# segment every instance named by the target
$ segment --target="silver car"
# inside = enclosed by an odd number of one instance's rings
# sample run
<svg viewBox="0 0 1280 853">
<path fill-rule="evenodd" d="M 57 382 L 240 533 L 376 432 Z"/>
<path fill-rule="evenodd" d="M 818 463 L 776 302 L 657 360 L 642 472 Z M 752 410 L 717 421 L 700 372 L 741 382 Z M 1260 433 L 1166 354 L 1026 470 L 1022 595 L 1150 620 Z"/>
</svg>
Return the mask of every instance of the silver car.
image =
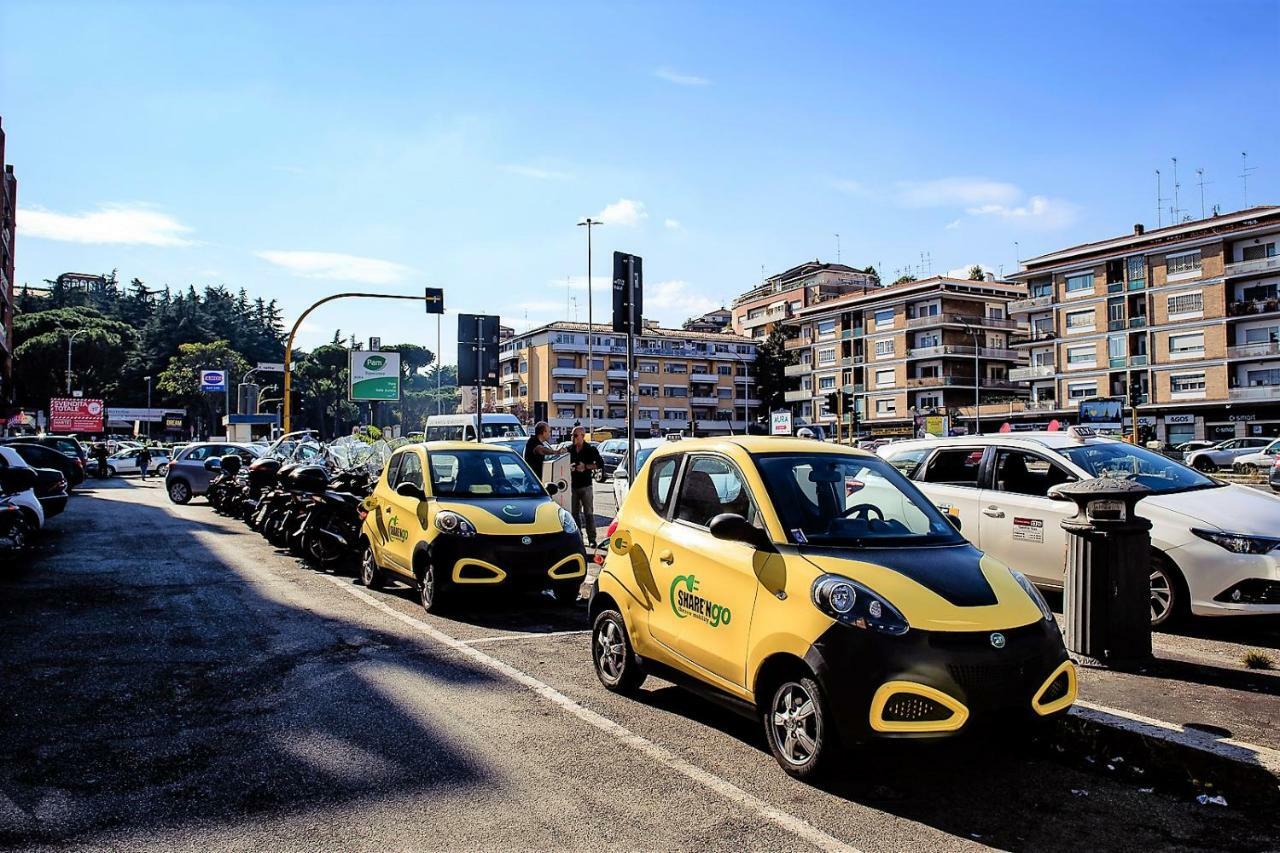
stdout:
<svg viewBox="0 0 1280 853">
<path fill-rule="evenodd" d="M 261 446 L 247 443 L 207 442 L 188 445 L 169 463 L 165 477 L 166 489 L 172 503 L 187 504 L 193 496 L 204 494 L 216 472 L 206 469 L 205 462 L 211 459 L 219 459 L 227 454 L 236 453 L 247 464 L 260 456 L 264 450 Z"/>
<path fill-rule="evenodd" d="M 1266 437 L 1247 437 L 1226 440 L 1211 448 L 1200 450 L 1187 454 L 1183 461 L 1187 465 L 1204 472 L 1214 471 L 1220 468 L 1232 468 L 1235 458 L 1260 451 L 1273 440 Z"/>
</svg>

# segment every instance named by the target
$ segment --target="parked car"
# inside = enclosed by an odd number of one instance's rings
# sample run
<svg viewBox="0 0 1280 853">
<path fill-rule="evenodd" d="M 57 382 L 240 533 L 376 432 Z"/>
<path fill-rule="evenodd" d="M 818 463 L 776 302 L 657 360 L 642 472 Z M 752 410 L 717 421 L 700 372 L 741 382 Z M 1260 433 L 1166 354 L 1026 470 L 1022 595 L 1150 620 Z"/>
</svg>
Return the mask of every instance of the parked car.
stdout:
<svg viewBox="0 0 1280 853">
<path fill-rule="evenodd" d="M 603 465 L 597 476 L 600 483 L 606 482 L 613 474 L 627 452 L 628 441 L 624 438 L 610 438 L 600 443 L 597 448 L 603 461 Z"/>
<path fill-rule="evenodd" d="M 1183 442 L 1170 448 L 1165 454 L 1180 461 L 1185 461 L 1186 456 L 1191 453 L 1200 450 L 1214 447 L 1218 442 L 1203 440 L 1194 440 Z"/>
<path fill-rule="evenodd" d="M 1280 612 L 1280 498 L 1247 486 L 1223 483 L 1154 451 L 1075 428 L 1064 432 L 1026 432 L 906 441 L 883 447 L 878 453 L 915 482 L 935 505 L 958 516 L 965 536 L 987 553 L 1027 575 L 1038 585 L 1059 589 L 1064 585 L 1066 536 L 1060 522 L 1076 512 L 1075 504 L 1051 497 L 1053 485 L 1104 476 L 1132 479 L 1153 492 L 1138 504 L 1138 513 L 1151 521 L 1151 624 L 1159 626 L 1185 615 L 1274 614 Z"/>
<path fill-rule="evenodd" d="M 1261 471 L 1267 471 L 1280 456 L 1280 438 L 1274 440 L 1259 451 L 1242 455 L 1235 458 L 1232 464 L 1233 472 L 1241 474 L 1251 474 Z"/>
<path fill-rule="evenodd" d="M 1199 471 L 1211 472 L 1221 468 L 1231 468 L 1236 458 L 1259 451 L 1270 443 L 1271 439 L 1263 437 L 1246 437 L 1226 440 L 1210 448 L 1194 451 L 1184 456 L 1183 462 Z"/>
<path fill-rule="evenodd" d="M 1270 486 L 1273 491 L 1280 492 L 1280 457 L 1278 457 L 1271 470 L 1269 481 Z"/>
<path fill-rule="evenodd" d="M 654 449 L 623 505 L 589 607 L 593 666 L 605 689 L 634 694 L 649 674 L 691 686 L 756 719 L 773 755 L 785 773 L 808 780 L 828 770 L 847 773 L 840 747 L 896 738 L 943 738 L 985 722 L 1046 720 L 1062 715 L 1077 697 L 1076 674 L 1049 606 L 1028 579 L 974 548 L 908 480 L 874 454 L 813 440 L 754 436 L 683 441 Z"/>
<path fill-rule="evenodd" d="M 141 470 L 138 463 L 138 458 L 141 452 L 141 448 L 129 448 L 117 452 L 108 457 L 107 461 L 109 476 L 129 474 L 140 474 Z M 159 467 L 168 465 L 170 461 L 167 451 L 160 447 L 149 448 L 151 459 L 149 473 L 156 474 Z"/>
<path fill-rule="evenodd" d="M 50 468 L 34 467 L 37 479 L 34 489 L 37 499 L 40 503 L 46 520 L 59 514 L 65 510 L 68 500 L 67 480 L 60 470 Z"/>
<path fill-rule="evenodd" d="M 15 443 L 36 444 L 52 449 L 71 458 L 80 460 L 82 471 L 88 463 L 88 454 L 83 444 L 75 438 L 66 436 L 44 435 L 34 435 L 5 439 L 4 443 L 11 444 Z"/>
<path fill-rule="evenodd" d="M 23 511 L 29 530 L 33 532 L 43 528 L 45 519 L 43 507 L 36 494 L 34 488 L 8 495 L 9 502 L 19 507 Z M 0 468 L 33 468 L 12 447 L 5 445 L 0 445 Z"/>
<path fill-rule="evenodd" d="M 78 458 L 60 452 L 45 445 L 22 442 L 16 442 L 9 445 L 15 452 L 31 465 L 35 467 L 54 469 L 62 473 L 66 480 L 68 492 L 85 480 L 85 466 Z"/>
<path fill-rule="evenodd" d="M 621 507 L 628 491 L 629 487 L 627 457 L 624 451 L 618 465 L 613 472 L 612 481 L 616 507 Z M 635 470 L 639 472 L 652 453 L 654 449 L 676 439 L 666 438 L 647 438 L 645 439 L 636 439 L 636 461 Z"/>
<path fill-rule="evenodd" d="M 210 459 L 220 459 L 224 455 L 236 453 L 246 465 L 264 453 L 261 446 L 246 443 L 202 442 L 187 446 L 168 464 L 165 476 L 166 490 L 171 501 L 180 504 L 187 504 L 193 496 L 203 495 L 206 491 L 210 481 L 219 472 L 206 469 L 204 462 Z"/>
</svg>

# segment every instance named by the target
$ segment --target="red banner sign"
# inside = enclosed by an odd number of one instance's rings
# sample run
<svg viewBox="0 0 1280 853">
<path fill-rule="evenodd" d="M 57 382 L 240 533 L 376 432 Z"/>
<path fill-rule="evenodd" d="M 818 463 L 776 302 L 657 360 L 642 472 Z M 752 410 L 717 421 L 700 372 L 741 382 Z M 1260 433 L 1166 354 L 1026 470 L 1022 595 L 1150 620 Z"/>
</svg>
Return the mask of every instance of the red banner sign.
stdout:
<svg viewBox="0 0 1280 853">
<path fill-rule="evenodd" d="M 50 412 L 49 431 L 65 433 L 101 433 L 104 428 L 105 409 L 103 401 L 99 399 L 75 398 L 55 398 L 50 400 Z"/>
</svg>

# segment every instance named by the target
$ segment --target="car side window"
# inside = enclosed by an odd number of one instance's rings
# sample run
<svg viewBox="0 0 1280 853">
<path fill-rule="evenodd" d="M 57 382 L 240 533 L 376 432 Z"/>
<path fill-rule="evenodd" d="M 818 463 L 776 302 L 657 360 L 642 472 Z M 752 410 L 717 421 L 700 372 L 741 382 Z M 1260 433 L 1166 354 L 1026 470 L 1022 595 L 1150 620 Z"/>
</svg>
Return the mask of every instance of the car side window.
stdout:
<svg viewBox="0 0 1280 853">
<path fill-rule="evenodd" d="M 209 457 L 214 447 L 207 445 L 191 448 L 182 461 L 202 461 Z"/>
<path fill-rule="evenodd" d="M 1077 479 L 1073 474 L 1041 457 L 1031 453 L 1015 450 L 1002 450 L 998 453 L 995 476 L 995 489 L 1002 492 L 1047 498 L 1049 489 L 1061 483 L 1073 482 Z"/>
<path fill-rule="evenodd" d="M 657 460 L 649 474 L 648 492 L 651 506 L 658 515 L 665 516 L 669 503 L 676 474 L 683 455 L 674 454 Z"/>
<path fill-rule="evenodd" d="M 980 448 L 939 449 L 928 462 L 923 478 L 925 482 L 977 488 L 983 452 Z"/>
<path fill-rule="evenodd" d="M 929 451 L 927 447 L 913 450 L 902 451 L 894 455 L 887 460 L 892 466 L 896 468 L 905 476 L 909 478 L 913 477 L 921 462 Z"/>
<path fill-rule="evenodd" d="M 398 477 L 399 471 L 405 457 L 410 454 L 410 451 L 405 451 L 392 457 L 387 467 L 386 477 L 386 481 L 389 486 L 393 488 L 398 484 Z"/>
<path fill-rule="evenodd" d="M 716 516 L 726 512 L 744 516 L 750 523 L 759 524 L 758 515 L 748 489 L 738 470 L 726 460 L 716 456 L 696 456 L 691 458 L 681 482 L 676 508 L 676 518 L 706 528 Z"/>
<path fill-rule="evenodd" d="M 409 451 L 404 454 L 396 485 L 404 483 L 411 483 L 419 488 L 423 488 L 423 473 L 421 461 L 415 452 Z"/>
</svg>

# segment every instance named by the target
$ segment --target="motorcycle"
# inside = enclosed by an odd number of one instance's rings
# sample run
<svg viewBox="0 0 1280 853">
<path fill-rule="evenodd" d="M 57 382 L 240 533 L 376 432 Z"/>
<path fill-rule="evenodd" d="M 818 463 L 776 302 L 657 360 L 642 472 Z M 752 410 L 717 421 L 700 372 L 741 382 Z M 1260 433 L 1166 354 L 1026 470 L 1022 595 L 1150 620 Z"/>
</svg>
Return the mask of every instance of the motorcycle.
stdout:
<svg viewBox="0 0 1280 853">
<path fill-rule="evenodd" d="M 323 568 L 353 561 L 357 554 L 360 529 L 363 522 L 362 503 L 372 489 L 373 480 L 365 470 L 342 471 L 331 479 L 324 493 L 310 495 L 310 504 L 305 506 L 298 532 L 299 547 L 304 555 Z"/>
</svg>

